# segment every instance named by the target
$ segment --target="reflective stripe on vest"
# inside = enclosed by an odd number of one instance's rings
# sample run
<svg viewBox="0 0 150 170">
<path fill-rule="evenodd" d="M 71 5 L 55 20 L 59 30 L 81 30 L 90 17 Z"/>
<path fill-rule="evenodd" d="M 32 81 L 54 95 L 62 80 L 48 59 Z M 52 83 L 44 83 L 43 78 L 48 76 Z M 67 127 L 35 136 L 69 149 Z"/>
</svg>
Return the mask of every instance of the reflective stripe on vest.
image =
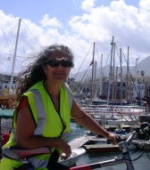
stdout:
<svg viewBox="0 0 150 170">
<path fill-rule="evenodd" d="M 67 83 L 65 83 L 66 90 L 67 92 L 70 105 L 70 107 L 72 107 L 73 99 L 73 95 L 70 88 L 69 87 Z"/>
<path fill-rule="evenodd" d="M 40 117 L 39 121 L 38 119 L 38 124 L 34 132 L 35 135 L 41 135 L 44 129 L 44 124 L 45 126 L 46 118 L 45 120 L 46 114 L 44 109 L 44 105 L 40 94 L 38 90 L 34 89 L 29 90 L 33 93 L 33 95 L 35 102 L 37 110 L 37 114 L 39 118 Z"/>
</svg>

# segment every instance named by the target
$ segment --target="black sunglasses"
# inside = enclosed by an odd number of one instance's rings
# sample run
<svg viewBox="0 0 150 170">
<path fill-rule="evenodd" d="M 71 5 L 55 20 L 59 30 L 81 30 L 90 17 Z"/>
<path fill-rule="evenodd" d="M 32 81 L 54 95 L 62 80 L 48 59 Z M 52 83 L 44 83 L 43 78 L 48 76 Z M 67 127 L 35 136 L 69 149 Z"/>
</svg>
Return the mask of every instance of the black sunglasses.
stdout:
<svg viewBox="0 0 150 170">
<path fill-rule="evenodd" d="M 49 61 L 45 63 L 51 66 L 52 67 L 58 67 L 60 65 L 63 67 L 73 67 L 74 65 L 72 61 L 66 60 L 61 60 L 51 59 L 53 60 L 49 60 Z"/>
</svg>

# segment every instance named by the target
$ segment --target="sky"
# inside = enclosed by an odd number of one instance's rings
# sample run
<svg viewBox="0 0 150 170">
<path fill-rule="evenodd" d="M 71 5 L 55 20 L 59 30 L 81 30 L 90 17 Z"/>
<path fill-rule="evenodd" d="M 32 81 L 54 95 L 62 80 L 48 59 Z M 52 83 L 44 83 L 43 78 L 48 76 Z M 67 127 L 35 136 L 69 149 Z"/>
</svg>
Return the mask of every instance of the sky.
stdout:
<svg viewBox="0 0 150 170">
<path fill-rule="evenodd" d="M 95 43 L 95 60 L 100 66 L 100 62 L 104 66 L 110 64 L 111 48 L 112 37 L 114 37 L 114 41 L 116 45 L 116 66 L 120 64 L 119 62 L 120 48 L 123 52 L 123 65 L 126 65 L 127 52 L 127 48 L 129 45 L 129 57 L 130 65 L 134 66 L 137 61 L 139 62 L 150 55 L 150 24 L 149 20 L 150 12 L 150 0 L 54 0 L 56 1 L 48 0 L 28 0 L 24 1 L 16 0 L 1 0 L 0 3 L 0 59 L 1 64 L 0 67 L 0 72 L 7 73 L 11 73 L 13 70 L 13 60 L 15 61 L 14 72 L 17 73 L 27 66 L 27 65 L 35 60 L 36 55 L 39 51 L 48 46 L 54 44 L 64 44 L 71 48 L 75 57 L 74 60 L 76 66 L 72 69 L 72 73 L 77 73 L 80 71 L 88 69 L 92 60 L 93 54 L 93 44 Z M 20 17 L 21 21 L 16 52 L 15 52 L 17 32 L 19 19 Z M 103 54 L 103 60 L 100 59 Z M 15 60 L 14 60 L 14 56 L 16 56 Z"/>
</svg>

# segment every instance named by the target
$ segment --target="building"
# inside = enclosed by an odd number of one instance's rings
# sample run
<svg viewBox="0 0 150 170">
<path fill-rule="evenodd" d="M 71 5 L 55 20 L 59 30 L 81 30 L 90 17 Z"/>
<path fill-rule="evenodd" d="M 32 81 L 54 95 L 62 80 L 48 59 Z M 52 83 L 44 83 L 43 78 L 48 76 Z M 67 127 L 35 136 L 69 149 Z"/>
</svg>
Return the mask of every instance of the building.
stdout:
<svg viewBox="0 0 150 170">
<path fill-rule="evenodd" d="M 16 96 L 17 80 L 17 76 L 14 76 L 13 79 L 12 87 L 10 89 L 11 75 L 4 74 L 0 74 L 0 107 L 3 109 L 7 108 L 10 109 L 14 108 L 14 107 L 16 103 Z"/>
</svg>

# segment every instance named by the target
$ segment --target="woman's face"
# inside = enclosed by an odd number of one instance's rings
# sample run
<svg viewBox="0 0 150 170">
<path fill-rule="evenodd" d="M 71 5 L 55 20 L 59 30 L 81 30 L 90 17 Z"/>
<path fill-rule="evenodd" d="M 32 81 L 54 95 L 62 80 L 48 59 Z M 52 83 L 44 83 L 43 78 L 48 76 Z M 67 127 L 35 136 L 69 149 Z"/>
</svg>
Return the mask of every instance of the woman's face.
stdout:
<svg viewBox="0 0 150 170">
<path fill-rule="evenodd" d="M 58 51 L 54 51 L 51 57 L 50 55 L 47 63 L 44 68 L 44 71 L 46 75 L 47 79 L 47 81 L 63 83 L 67 78 L 73 63 L 72 62 L 68 56 L 65 52 Z"/>
</svg>

